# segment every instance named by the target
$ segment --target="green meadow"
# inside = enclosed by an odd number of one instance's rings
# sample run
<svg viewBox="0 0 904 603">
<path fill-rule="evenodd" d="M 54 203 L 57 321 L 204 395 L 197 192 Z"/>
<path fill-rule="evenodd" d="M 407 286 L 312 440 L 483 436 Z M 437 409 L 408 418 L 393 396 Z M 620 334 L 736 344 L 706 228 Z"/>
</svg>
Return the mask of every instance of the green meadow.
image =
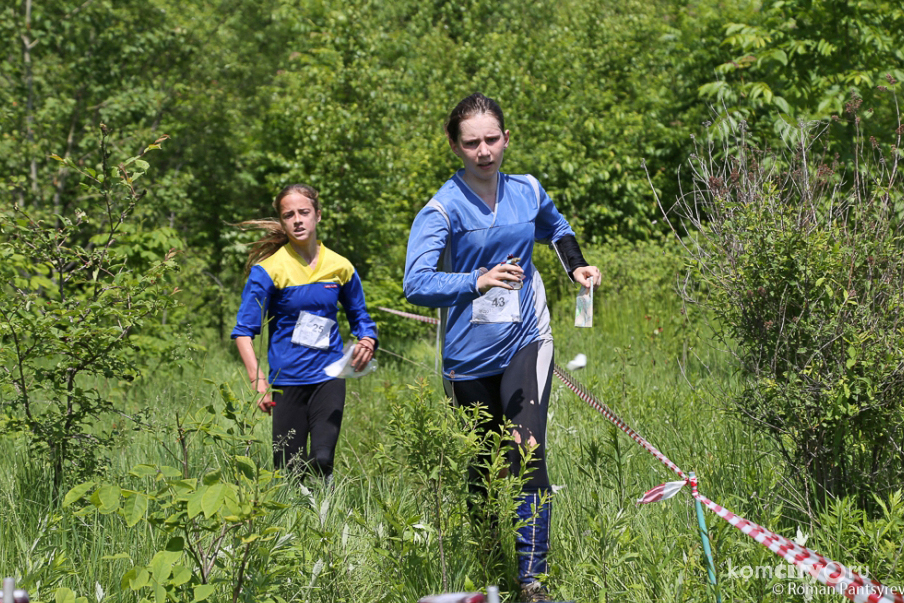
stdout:
<svg viewBox="0 0 904 603">
<path fill-rule="evenodd" d="M 426 594 L 499 585 L 507 602 L 515 599 L 510 528 L 501 527 L 502 562 L 489 564 L 467 517 L 463 466 L 449 465 L 468 453 L 461 440 L 461 417 L 451 415 L 435 367 L 435 327 L 420 323 L 418 334 L 399 338 L 385 332 L 376 373 L 350 382 L 334 485 L 311 480 L 301 484 L 270 473 L 269 420 L 252 409 L 250 390 L 230 341 L 215 342 L 170 373 L 152 374 L 128 390 L 97 382 L 136 421 L 118 417 L 118 443 L 102 475 L 62 499 L 55 496 L 41 460 L 28 455 L 22 441 L 4 438 L 0 490 L 0 568 L 40 601 L 415 601 Z M 596 293 L 593 328 L 575 329 L 573 297 L 566 294 L 552 304 L 557 363 L 561 366 L 581 352 L 589 363 L 573 377 L 685 471 L 695 471 L 702 494 L 740 515 L 848 565 L 865 569 L 891 587 L 904 583 L 901 565 L 904 502 L 899 492 L 883 502 L 883 512 L 869 517 L 842 498 L 823 510 L 812 509 L 772 443 L 726 410 L 737 380 L 730 354 L 714 346 L 703 321 L 682 307 L 667 285 L 672 256 L 652 244 L 590 251 L 595 262 L 613 262 L 612 279 Z M 689 487 L 668 501 L 638 506 L 634 501 L 657 484 L 679 478 L 554 378 L 549 417 L 549 457 L 555 492 L 550 583 L 554 595 L 562 601 L 714 601 Z M 826 601 L 839 599 L 724 522 L 706 512 L 722 601 Z M 240 502 L 234 505 L 213 493 L 218 484 Z M 622 276 L 643 266 L 653 275 L 641 279 Z M 550 289 L 568 292 L 571 286 L 551 278 Z M 192 495 L 208 488 L 193 510 Z M 442 465 L 440 482 L 427 474 Z"/>
<path fill-rule="evenodd" d="M 458 164 L 442 128 L 457 100 L 478 91 L 500 101 L 511 137 L 503 171 L 536 176 L 603 275 L 591 328 L 574 328 L 575 290 L 549 251 L 538 249 L 535 259 L 547 285 L 559 366 L 584 353 L 589 363 L 573 379 L 699 482 L 699 492 L 739 515 L 899 589 L 904 588 L 904 493 L 901 489 L 904 379 L 904 192 L 900 175 L 904 132 L 897 92 L 904 77 L 904 10 L 899 0 L 433 0 L 25 0 L 0 4 L 0 344 L 0 570 L 42 603 L 286 602 L 411 603 L 428 594 L 499 586 L 504 602 L 515 601 L 512 507 L 523 476 L 500 476 L 502 436 L 479 439 L 471 427 L 477 418 L 448 405 L 437 372 L 435 327 L 376 310 L 378 305 L 433 316 L 404 302 L 401 285 L 410 223 Z M 578 603 L 672 601 L 837 602 L 841 600 L 725 522 L 706 512 L 718 586 L 711 585 L 690 489 L 665 502 L 637 505 L 644 492 L 678 477 L 554 378 L 547 441 L 554 500 L 549 586 L 554 598 Z M 300 481 L 272 471 L 269 417 L 259 412 L 230 336 L 253 234 L 235 224 L 270 216 L 276 191 L 297 181 L 319 190 L 323 213 L 316 236 L 354 264 L 381 334 L 377 372 L 350 382 L 334 482 Z M 500 522 L 477 527 L 469 518 L 465 470 L 480 449 L 489 449 L 489 510 Z"/>
</svg>

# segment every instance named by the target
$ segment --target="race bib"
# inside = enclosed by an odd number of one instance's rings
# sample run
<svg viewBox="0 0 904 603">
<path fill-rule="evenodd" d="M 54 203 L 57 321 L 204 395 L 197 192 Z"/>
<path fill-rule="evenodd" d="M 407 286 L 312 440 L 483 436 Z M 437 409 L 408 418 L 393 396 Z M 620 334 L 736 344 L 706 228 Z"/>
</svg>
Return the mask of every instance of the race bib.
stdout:
<svg viewBox="0 0 904 603">
<path fill-rule="evenodd" d="M 478 324 L 522 322 L 520 308 L 519 291 L 506 289 L 498 287 L 494 287 L 485 294 L 472 302 L 472 312 L 471 323 Z"/>
<path fill-rule="evenodd" d="M 291 341 L 295 344 L 317 349 L 329 349 L 331 331 L 336 322 L 328 318 L 319 316 L 302 310 L 300 313 L 293 331 Z"/>
</svg>

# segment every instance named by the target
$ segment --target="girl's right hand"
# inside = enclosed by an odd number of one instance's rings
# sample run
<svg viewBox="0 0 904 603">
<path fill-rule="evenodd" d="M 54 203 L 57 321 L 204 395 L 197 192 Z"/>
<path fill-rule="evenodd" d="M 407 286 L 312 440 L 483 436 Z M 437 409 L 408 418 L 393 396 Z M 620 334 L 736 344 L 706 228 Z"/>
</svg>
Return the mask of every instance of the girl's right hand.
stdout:
<svg viewBox="0 0 904 603">
<path fill-rule="evenodd" d="M 513 283 L 522 281 L 524 272 L 522 267 L 516 264 L 501 263 L 495 266 L 477 278 L 477 289 L 481 294 L 485 293 L 494 287 L 500 287 L 506 289 L 514 289 Z"/>
<path fill-rule="evenodd" d="M 261 411 L 267 414 L 271 414 L 271 410 L 275 403 L 272 398 L 269 385 L 266 379 L 259 379 L 256 384 L 256 388 L 259 394 L 263 396 L 258 400 L 257 405 Z"/>
</svg>

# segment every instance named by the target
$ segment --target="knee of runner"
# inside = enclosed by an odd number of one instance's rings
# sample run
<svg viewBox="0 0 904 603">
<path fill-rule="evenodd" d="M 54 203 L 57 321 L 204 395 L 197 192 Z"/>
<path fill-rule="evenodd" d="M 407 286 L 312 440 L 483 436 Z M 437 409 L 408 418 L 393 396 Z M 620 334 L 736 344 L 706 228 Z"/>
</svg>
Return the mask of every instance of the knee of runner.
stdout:
<svg viewBox="0 0 904 603">
<path fill-rule="evenodd" d="M 522 426 L 518 426 L 513 429 L 512 436 L 515 443 L 525 449 L 525 450 L 535 448 L 538 444 L 537 440 L 529 429 Z M 527 435 L 526 444 L 523 443 Z"/>
</svg>

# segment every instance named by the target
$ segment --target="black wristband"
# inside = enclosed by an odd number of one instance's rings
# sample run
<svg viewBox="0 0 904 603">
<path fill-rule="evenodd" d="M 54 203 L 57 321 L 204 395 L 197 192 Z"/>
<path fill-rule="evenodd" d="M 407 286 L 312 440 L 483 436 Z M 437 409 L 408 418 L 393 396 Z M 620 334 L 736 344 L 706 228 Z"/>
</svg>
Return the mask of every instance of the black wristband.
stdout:
<svg viewBox="0 0 904 603">
<path fill-rule="evenodd" d="M 579 245 L 574 235 L 567 235 L 554 242 L 549 246 L 555 251 L 562 265 L 570 279 L 574 281 L 574 270 L 581 267 L 585 267 L 589 265 L 584 258 Z"/>
</svg>

